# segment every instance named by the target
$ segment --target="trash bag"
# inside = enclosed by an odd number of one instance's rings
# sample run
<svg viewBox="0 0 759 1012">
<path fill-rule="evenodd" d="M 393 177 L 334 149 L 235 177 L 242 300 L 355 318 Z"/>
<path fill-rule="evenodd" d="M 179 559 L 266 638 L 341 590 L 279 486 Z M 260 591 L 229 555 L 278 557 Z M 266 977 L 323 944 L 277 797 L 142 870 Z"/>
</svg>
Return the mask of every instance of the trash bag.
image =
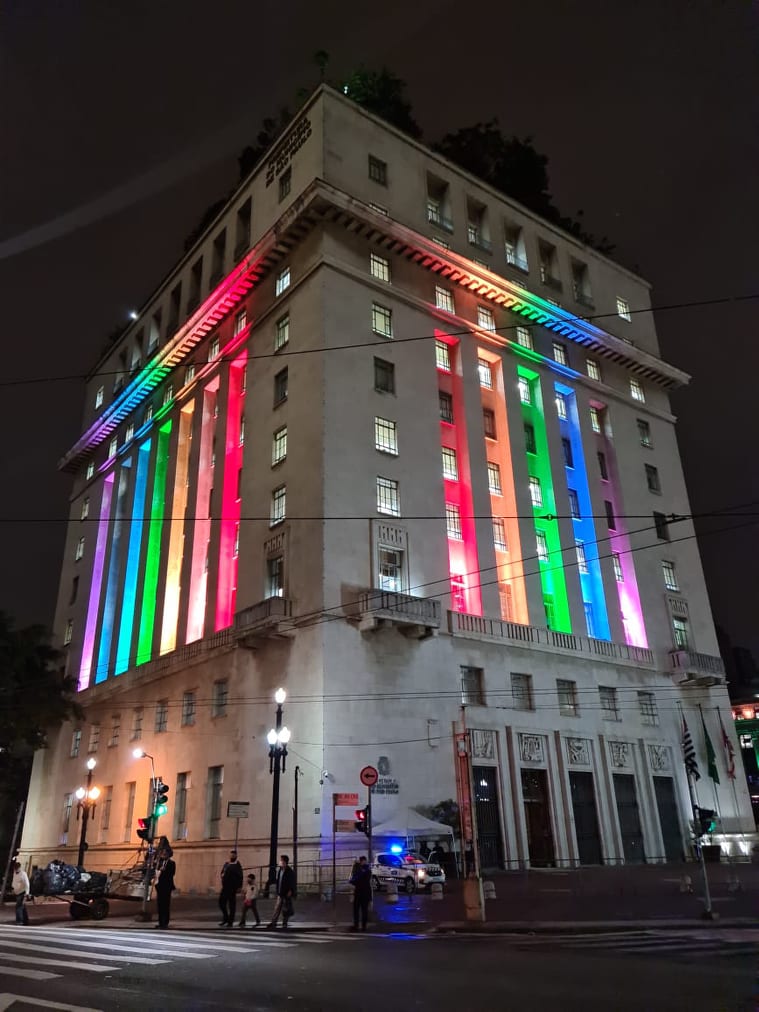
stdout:
<svg viewBox="0 0 759 1012">
<path fill-rule="evenodd" d="M 88 891 L 103 891 L 106 887 L 108 877 L 106 873 L 98 872 L 91 872 L 86 887 Z"/>
<path fill-rule="evenodd" d="M 30 892 L 32 896 L 42 896 L 45 890 L 44 875 L 43 869 L 35 866 L 30 882 Z"/>
<path fill-rule="evenodd" d="M 67 864 L 63 864 L 61 868 L 61 874 L 64 884 L 64 891 L 69 892 L 74 892 L 78 888 L 80 877 L 79 869 L 75 866 Z"/>
<path fill-rule="evenodd" d="M 44 869 L 43 874 L 44 893 L 48 895 L 56 895 L 61 893 L 65 890 L 64 881 L 61 870 L 64 867 L 62 862 L 54 860 Z"/>
</svg>

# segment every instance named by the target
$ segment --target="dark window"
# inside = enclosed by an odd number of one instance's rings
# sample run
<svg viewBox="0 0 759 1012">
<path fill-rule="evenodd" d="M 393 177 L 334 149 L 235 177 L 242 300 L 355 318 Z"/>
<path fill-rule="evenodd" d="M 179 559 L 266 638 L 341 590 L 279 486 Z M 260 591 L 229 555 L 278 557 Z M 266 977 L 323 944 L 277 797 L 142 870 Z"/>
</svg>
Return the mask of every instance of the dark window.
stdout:
<svg viewBox="0 0 759 1012">
<path fill-rule="evenodd" d="M 581 516 L 578 496 L 576 491 L 572 489 L 568 489 L 568 495 L 570 507 L 570 514 L 573 519 L 579 519 Z"/>
<path fill-rule="evenodd" d="M 72 581 L 69 603 L 72 604 L 76 601 L 78 593 L 79 581 L 79 576 L 75 576 Z"/>
<path fill-rule="evenodd" d="M 395 383 L 394 364 L 380 358 L 374 357 L 374 389 L 380 392 L 395 393 Z"/>
<path fill-rule="evenodd" d="M 604 500 L 604 504 L 608 527 L 611 531 L 616 529 L 616 520 L 614 512 L 614 508 L 612 502 L 608 500 Z"/>
<path fill-rule="evenodd" d="M 439 405 L 440 417 L 442 421 L 452 424 L 454 420 L 453 411 L 453 400 L 451 395 L 441 390 L 439 393 Z"/>
<path fill-rule="evenodd" d="M 288 167 L 286 171 L 279 177 L 279 200 L 281 201 L 290 193 L 291 187 L 291 181 L 292 177 L 291 168 Z"/>
<path fill-rule="evenodd" d="M 535 431 L 533 425 L 526 423 L 524 426 L 525 444 L 527 453 L 534 454 L 536 453 L 536 446 Z"/>
<path fill-rule="evenodd" d="M 648 489 L 653 492 L 657 493 L 661 493 L 661 487 L 658 470 L 655 466 L 647 464 L 645 465 L 645 471 Z"/>
<path fill-rule="evenodd" d="M 288 395 L 288 369 L 286 368 L 276 374 L 274 378 L 274 404 L 275 406 L 286 400 Z"/>
<path fill-rule="evenodd" d="M 369 154 L 368 159 L 368 173 L 371 180 L 383 186 L 387 186 L 387 164 L 383 161 Z"/>
<path fill-rule="evenodd" d="M 661 540 L 670 541 L 670 536 L 668 522 L 665 514 L 658 512 L 654 512 L 653 516 L 656 533 L 658 538 Z"/>
<path fill-rule="evenodd" d="M 496 430 L 495 415 L 493 411 L 488 409 L 483 409 L 483 420 L 485 436 L 489 438 L 496 438 Z"/>
<path fill-rule="evenodd" d="M 597 454 L 599 469 L 602 480 L 608 480 L 608 472 L 606 458 L 603 452 L 599 451 Z"/>
<path fill-rule="evenodd" d="M 561 443 L 564 462 L 567 467 L 573 467 L 573 458 L 571 442 L 568 438 L 562 436 Z"/>
</svg>

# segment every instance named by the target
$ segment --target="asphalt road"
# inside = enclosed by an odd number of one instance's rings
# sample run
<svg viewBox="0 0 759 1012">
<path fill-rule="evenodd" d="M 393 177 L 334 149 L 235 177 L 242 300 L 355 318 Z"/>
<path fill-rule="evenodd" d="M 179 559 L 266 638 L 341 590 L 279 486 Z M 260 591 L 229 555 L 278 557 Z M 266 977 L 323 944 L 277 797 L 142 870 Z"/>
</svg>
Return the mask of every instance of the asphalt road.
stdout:
<svg viewBox="0 0 759 1012">
<path fill-rule="evenodd" d="M 750 937 L 728 941 L 708 930 L 697 937 L 681 937 L 675 932 L 639 932 L 626 936 L 611 934 L 585 938 L 505 936 L 389 936 L 208 930 L 160 932 L 150 928 L 117 929 L 91 923 L 23 928 L 0 926 L 0 1011 L 28 1012 L 46 1007 L 61 1010 L 248 1010 L 252 1012 L 413 1012 L 429 1010 L 436 1012 L 528 1012 L 535 1010 L 641 1012 L 756 1012 L 756 942 Z"/>
</svg>

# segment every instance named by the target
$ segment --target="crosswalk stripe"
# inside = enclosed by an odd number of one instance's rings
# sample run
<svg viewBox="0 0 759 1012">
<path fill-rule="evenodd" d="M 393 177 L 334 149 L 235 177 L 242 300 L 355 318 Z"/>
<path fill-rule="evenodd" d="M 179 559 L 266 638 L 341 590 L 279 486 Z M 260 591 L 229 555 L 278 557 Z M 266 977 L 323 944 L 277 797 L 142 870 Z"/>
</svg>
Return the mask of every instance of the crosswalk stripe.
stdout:
<svg viewBox="0 0 759 1012">
<path fill-rule="evenodd" d="M 52 966 L 63 967 L 67 969 L 77 969 L 86 970 L 99 973 L 115 972 L 123 967 L 111 966 L 105 966 L 98 964 L 58 959 L 41 958 L 37 956 L 26 956 L 15 954 L 9 954 L 5 957 L 15 963 L 34 964 L 38 966 Z"/>
<path fill-rule="evenodd" d="M 33 947 L 35 952 L 45 953 L 52 955 L 67 955 L 88 957 L 94 959 L 110 959 L 116 961 L 126 961 L 146 965 L 157 965 L 168 962 L 166 959 L 143 957 L 135 955 L 120 955 L 109 951 L 104 953 L 93 952 L 88 949 L 76 949 L 65 947 L 40 945 L 35 943 Z M 0 950 L 17 948 L 27 950 L 31 947 L 28 942 L 1 940 L 0 945 Z M 17 958 L 13 953 L 6 953 L 6 958 L 13 959 Z"/>
<path fill-rule="evenodd" d="M 145 945 L 127 945 L 118 941 L 114 942 L 102 940 L 95 941 L 90 937 L 74 939 L 76 936 L 63 937 L 59 934 L 53 935 L 35 931 L 35 938 L 40 937 L 45 941 L 57 941 L 63 945 L 82 944 L 86 945 L 91 949 L 105 949 L 116 952 L 127 952 L 141 953 L 146 951 Z M 212 958 L 212 954 L 203 954 L 192 952 L 184 952 L 180 954 L 185 958 Z M 19 944 L 0 937 L 0 948 Z M 186 943 L 182 948 L 193 947 L 193 943 Z M 209 946 L 202 945 L 203 949 Z M 165 947 L 161 945 L 161 951 Z M 104 938 L 101 934 L 99 938 Z M 131 941 L 135 941 L 133 936 Z"/>
<path fill-rule="evenodd" d="M 14 976 L 43 981 L 60 977 L 62 975 L 51 972 L 13 967 L 6 964 L 0 963 L 0 975 Z"/>
<path fill-rule="evenodd" d="M 206 936 L 197 932 L 185 932 L 170 930 L 159 934 L 152 932 L 130 931 L 112 932 L 106 928 L 98 929 L 56 929 L 34 928 L 34 934 L 65 941 L 70 942 L 73 936 L 79 938 L 83 944 L 88 944 L 91 939 L 112 939 L 117 942 L 143 940 L 143 946 L 138 950 L 144 952 L 144 943 L 160 946 L 161 950 L 187 947 L 219 950 L 223 952 L 249 952 L 254 939 L 247 940 L 237 939 L 227 942 L 220 941 L 218 935 Z M 270 940 L 262 936 L 255 939 L 255 944 L 265 944 L 281 947 L 291 947 L 293 943 Z M 0 946 L 3 937 L 0 933 Z"/>
</svg>

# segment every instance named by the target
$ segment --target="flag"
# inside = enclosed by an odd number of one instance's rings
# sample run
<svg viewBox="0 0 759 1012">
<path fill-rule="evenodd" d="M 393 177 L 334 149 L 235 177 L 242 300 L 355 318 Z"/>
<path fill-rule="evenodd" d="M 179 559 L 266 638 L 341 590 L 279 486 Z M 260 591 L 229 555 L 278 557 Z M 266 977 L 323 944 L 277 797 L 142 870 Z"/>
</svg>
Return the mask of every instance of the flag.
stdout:
<svg viewBox="0 0 759 1012">
<path fill-rule="evenodd" d="M 730 780 L 735 780 L 736 776 L 735 767 L 735 754 L 731 739 L 729 737 L 724 727 L 721 713 L 719 713 L 720 724 L 727 771 L 727 775 Z"/>
<path fill-rule="evenodd" d="M 708 733 L 702 710 L 701 717 L 704 736 L 707 759 L 707 764 L 708 774 L 715 784 L 719 784 L 720 780 L 716 762 L 716 754 Z"/>
<path fill-rule="evenodd" d="M 697 781 L 700 777 L 695 750 L 687 723 L 683 715 L 682 748 L 687 775 Z"/>
</svg>

